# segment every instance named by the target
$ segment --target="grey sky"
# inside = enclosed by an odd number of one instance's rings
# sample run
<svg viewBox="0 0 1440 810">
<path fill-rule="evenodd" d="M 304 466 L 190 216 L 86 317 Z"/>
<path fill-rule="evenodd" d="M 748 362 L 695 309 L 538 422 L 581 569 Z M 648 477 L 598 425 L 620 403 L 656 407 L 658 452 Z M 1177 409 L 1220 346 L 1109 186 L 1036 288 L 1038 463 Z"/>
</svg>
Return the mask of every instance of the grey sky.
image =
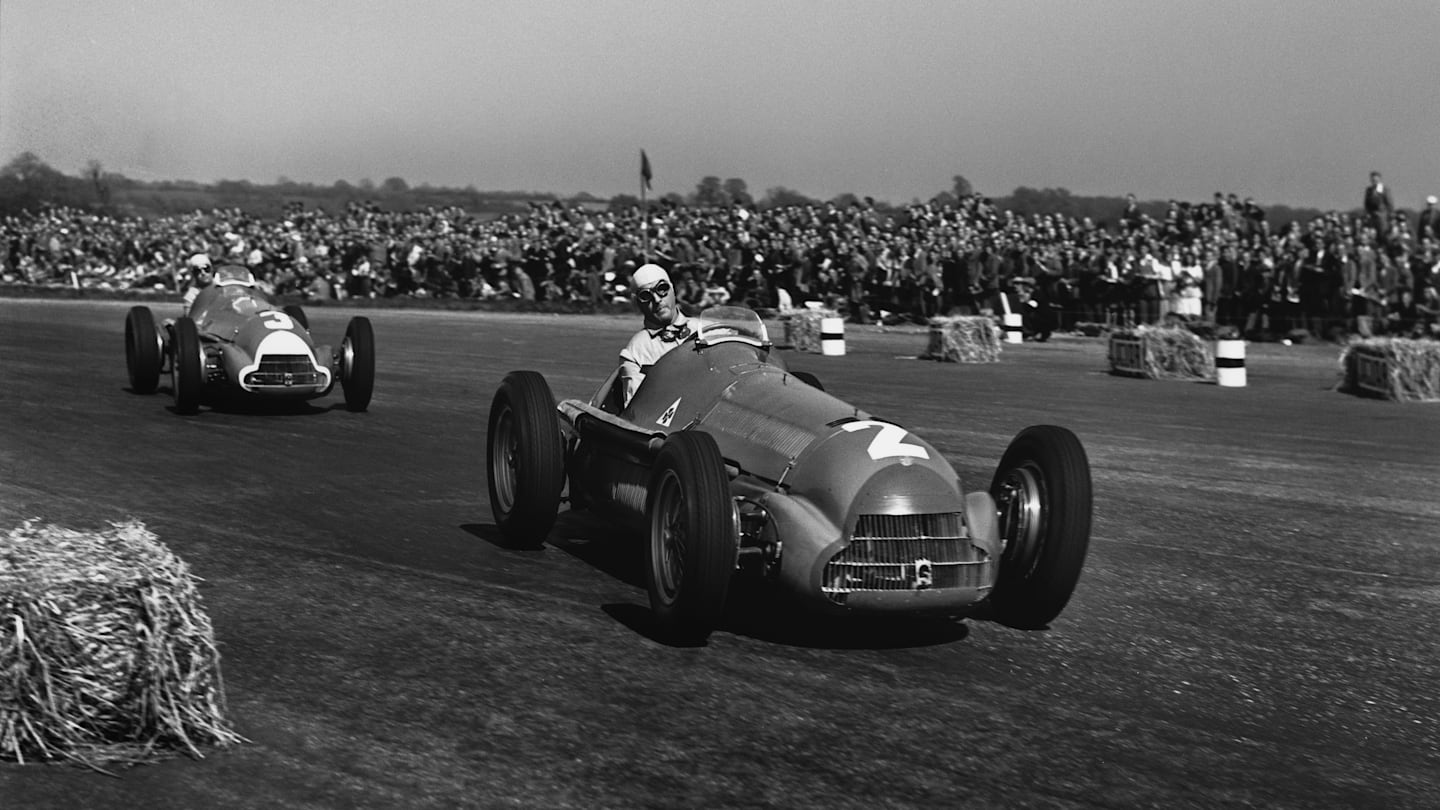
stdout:
<svg viewBox="0 0 1440 810">
<path fill-rule="evenodd" d="M 701 176 L 742 177 L 757 197 L 776 185 L 824 199 L 846 191 L 899 203 L 947 190 L 958 172 L 985 194 L 1006 195 L 1017 186 L 1065 187 L 1076 194 L 1201 200 L 1220 190 L 1274 204 L 1354 208 L 1372 167 L 1384 172 L 1399 205 L 1412 208 L 1440 189 L 1440 2 L 1262 2 L 1014 1 L 762 2 L 375 0 L 0 0 L 0 161 L 29 149 L 63 172 L 78 173 L 88 160 L 140 179 L 350 181 L 400 176 L 411 184 L 595 194 L 637 193 L 638 150 L 647 150 L 655 170 L 655 193 L 692 192 Z"/>
</svg>

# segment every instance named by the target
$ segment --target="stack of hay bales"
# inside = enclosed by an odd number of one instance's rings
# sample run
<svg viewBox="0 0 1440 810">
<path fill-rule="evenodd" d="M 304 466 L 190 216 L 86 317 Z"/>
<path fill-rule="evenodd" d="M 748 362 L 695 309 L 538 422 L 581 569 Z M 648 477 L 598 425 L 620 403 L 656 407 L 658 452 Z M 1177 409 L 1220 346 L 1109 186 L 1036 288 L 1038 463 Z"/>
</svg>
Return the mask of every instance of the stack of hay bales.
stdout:
<svg viewBox="0 0 1440 810">
<path fill-rule="evenodd" d="M 109 531 L 84 533 L 28 521 L 0 538 L 0 760 L 69 760 L 97 767 L 104 763 L 139 763 L 180 751 L 199 757 L 201 745 L 229 745 L 244 741 L 223 720 L 223 689 L 213 631 L 187 566 L 139 522 L 114 524 Z"/>
<path fill-rule="evenodd" d="M 974 363 L 999 362 L 1002 340 L 1002 331 L 993 318 L 982 316 L 960 316 L 956 317 L 934 317 L 929 319 L 929 344 L 924 357 L 947 362 Z"/>
<path fill-rule="evenodd" d="M 1153 379 L 1188 380 L 1214 380 L 1216 376 L 1213 346 L 1186 328 L 1141 326 L 1131 330 L 1121 330 L 1111 334 L 1109 357 L 1112 373 L 1125 374 Z M 1138 354 L 1124 354 L 1122 350 L 1133 349 L 1138 345 Z"/>
<path fill-rule="evenodd" d="M 784 326 L 784 338 L 787 345 L 799 351 L 810 352 L 819 352 L 821 348 L 821 335 L 822 319 L 840 317 L 839 313 L 830 309 L 808 309 L 794 310 L 786 318 Z"/>
<path fill-rule="evenodd" d="M 1344 348 L 1340 360 L 1344 376 L 1342 390 L 1352 393 L 1375 396 L 1401 401 L 1440 401 L 1440 342 L 1405 338 L 1367 338 L 1353 341 Z"/>
</svg>

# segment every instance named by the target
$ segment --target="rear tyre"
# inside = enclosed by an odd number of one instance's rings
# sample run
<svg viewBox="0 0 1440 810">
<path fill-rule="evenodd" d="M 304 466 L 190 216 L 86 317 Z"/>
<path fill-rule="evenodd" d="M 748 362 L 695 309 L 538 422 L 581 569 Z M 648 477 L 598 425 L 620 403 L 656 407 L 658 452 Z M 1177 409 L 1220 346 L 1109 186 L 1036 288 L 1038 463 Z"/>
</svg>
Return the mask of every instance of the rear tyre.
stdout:
<svg viewBox="0 0 1440 810">
<path fill-rule="evenodd" d="M 542 546 L 557 517 L 565 478 L 564 446 L 554 398 L 543 375 L 532 371 L 513 371 L 505 377 L 493 398 L 488 418 L 487 443 L 488 491 L 495 521 L 506 540 L 517 546 L 536 548 Z"/>
<path fill-rule="evenodd" d="M 347 410 L 354 412 L 366 411 L 373 395 L 375 370 L 374 337 L 370 321 L 364 317 L 353 317 L 348 325 L 345 337 L 341 345 L 341 365 L 340 374 Z"/>
<path fill-rule="evenodd" d="M 823 385 L 819 380 L 817 376 L 811 373 L 802 371 L 791 371 L 791 376 L 812 387 L 822 391 L 825 390 Z"/>
<path fill-rule="evenodd" d="M 195 322 L 189 316 L 178 318 L 173 326 L 171 345 L 172 390 L 174 397 L 174 406 L 177 413 L 188 415 L 198 413 L 204 379 L 204 358 Z"/>
<path fill-rule="evenodd" d="M 300 305 L 292 304 L 282 306 L 282 311 L 308 331 L 310 327 L 306 313 Z"/>
<path fill-rule="evenodd" d="M 1044 425 L 1025 428 L 1013 439 L 997 467 L 990 489 L 1000 515 L 1000 533 L 1005 545 L 997 581 L 989 599 L 996 621 L 1022 629 L 1042 629 L 1057 617 L 1068 602 L 1079 579 L 1088 547 L 1092 517 L 1092 482 L 1087 456 L 1078 438 L 1066 428 Z"/>
<path fill-rule="evenodd" d="M 682 431 L 669 436 L 659 452 L 649 484 L 646 508 L 648 531 L 646 562 L 646 584 L 652 611 L 661 634 L 683 641 L 702 642 L 713 632 L 722 615 L 738 555 L 734 508 L 723 458 L 713 436 L 701 431 Z"/>
<path fill-rule="evenodd" d="M 130 309 L 126 321 L 126 352 L 127 368 L 131 389 L 138 394 L 153 394 L 158 385 L 161 366 L 161 344 L 153 316 L 148 307 L 136 306 Z"/>
</svg>

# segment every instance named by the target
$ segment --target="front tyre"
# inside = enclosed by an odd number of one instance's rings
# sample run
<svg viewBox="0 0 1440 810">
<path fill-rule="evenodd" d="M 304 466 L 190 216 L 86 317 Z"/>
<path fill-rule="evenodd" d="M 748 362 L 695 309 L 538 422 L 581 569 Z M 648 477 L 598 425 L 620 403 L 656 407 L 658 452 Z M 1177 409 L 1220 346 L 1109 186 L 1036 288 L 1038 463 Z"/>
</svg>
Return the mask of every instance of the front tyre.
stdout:
<svg viewBox="0 0 1440 810">
<path fill-rule="evenodd" d="M 349 323 L 340 351 L 340 375 L 347 411 L 360 412 L 367 410 L 373 394 L 375 371 L 375 355 L 373 329 L 367 317 L 353 317 Z"/>
<path fill-rule="evenodd" d="M 1000 514 L 1000 532 L 1005 545 L 997 581 L 989 599 L 996 621 L 1022 629 L 1042 629 L 1057 617 L 1068 602 L 1079 579 L 1088 547 L 1092 517 L 1092 484 L 1088 458 L 1078 438 L 1068 429 L 1049 425 L 1027 427 L 1013 439 L 998 465 L 990 489 Z"/>
<path fill-rule="evenodd" d="M 714 438 L 703 431 L 681 431 L 669 436 L 659 452 L 649 483 L 646 507 L 647 526 L 646 583 L 652 612 L 663 635 L 690 641 L 704 641 L 720 621 L 738 554 L 734 509 L 725 464 Z"/>
<path fill-rule="evenodd" d="M 488 420 L 487 435 L 488 490 L 495 522 L 504 536 L 511 544 L 535 548 L 542 545 L 557 517 L 565 477 L 563 437 L 560 430 L 555 400 L 543 376 L 533 371 L 513 371 L 505 377 L 493 398 Z"/>
<path fill-rule="evenodd" d="M 790 374 L 798 380 L 820 391 L 824 391 L 826 389 L 815 374 L 803 371 L 791 371 Z"/>
<path fill-rule="evenodd" d="M 282 311 L 301 326 L 308 331 L 310 327 L 306 313 L 300 305 L 294 304 L 287 304 L 282 307 Z"/>
<path fill-rule="evenodd" d="M 176 413 L 190 415 L 198 412 L 204 380 L 204 357 L 195 322 L 188 315 L 175 320 L 171 344 L 172 388 Z"/>
<path fill-rule="evenodd" d="M 161 343 L 152 313 L 147 306 L 133 306 L 127 316 L 125 333 L 127 370 L 131 388 L 136 394 L 153 394 L 158 385 L 161 366 Z"/>
</svg>

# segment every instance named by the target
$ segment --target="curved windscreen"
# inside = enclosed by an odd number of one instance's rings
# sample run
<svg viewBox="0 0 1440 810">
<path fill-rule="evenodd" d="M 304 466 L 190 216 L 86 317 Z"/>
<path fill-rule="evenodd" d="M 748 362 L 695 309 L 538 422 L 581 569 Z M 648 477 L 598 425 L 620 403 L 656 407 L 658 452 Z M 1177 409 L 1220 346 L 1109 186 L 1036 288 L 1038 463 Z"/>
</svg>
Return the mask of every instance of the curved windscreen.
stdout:
<svg viewBox="0 0 1440 810">
<path fill-rule="evenodd" d="M 219 268 L 215 273 L 214 282 L 217 286 L 228 286 L 232 285 L 255 286 L 255 278 L 249 270 L 245 268 L 231 265 Z"/>
<path fill-rule="evenodd" d="M 692 320 L 696 334 L 697 348 L 724 342 L 741 342 L 758 347 L 769 348 L 771 344 L 764 323 L 754 311 L 739 306 L 719 306 L 704 310 Z"/>
</svg>

